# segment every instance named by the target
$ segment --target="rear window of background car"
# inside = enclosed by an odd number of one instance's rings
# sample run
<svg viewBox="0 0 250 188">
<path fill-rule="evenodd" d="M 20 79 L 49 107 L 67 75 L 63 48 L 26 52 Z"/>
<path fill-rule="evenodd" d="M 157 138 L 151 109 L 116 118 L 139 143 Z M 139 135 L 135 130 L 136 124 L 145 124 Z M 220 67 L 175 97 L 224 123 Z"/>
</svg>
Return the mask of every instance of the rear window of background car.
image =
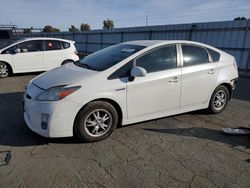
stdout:
<svg viewBox="0 0 250 188">
<path fill-rule="evenodd" d="M 46 40 L 45 43 L 45 50 L 49 51 L 50 50 L 58 50 L 62 49 L 60 42 L 55 40 Z"/>
</svg>

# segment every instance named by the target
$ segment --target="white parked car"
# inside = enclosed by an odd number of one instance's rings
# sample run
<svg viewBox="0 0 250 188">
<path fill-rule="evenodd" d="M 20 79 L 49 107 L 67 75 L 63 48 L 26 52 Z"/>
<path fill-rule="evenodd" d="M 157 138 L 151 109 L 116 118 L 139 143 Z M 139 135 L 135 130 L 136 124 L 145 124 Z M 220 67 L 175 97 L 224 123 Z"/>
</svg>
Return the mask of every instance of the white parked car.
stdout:
<svg viewBox="0 0 250 188">
<path fill-rule="evenodd" d="M 224 110 L 235 86 L 235 81 L 238 76 L 237 66 L 234 57 L 222 51 L 207 45 L 195 42 L 187 41 L 133 41 L 115 45 L 92 54 L 77 62 L 65 65 L 42 74 L 30 81 L 25 92 L 24 99 L 24 117 L 27 124 L 30 129 L 39 134 L 46 137 L 66 137 L 73 136 L 74 133 L 84 140 L 91 142 L 100 140 L 108 137 L 118 124 L 124 125 L 196 110 L 201 109 L 208 109 L 213 113 L 218 113 Z"/>
<path fill-rule="evenodd" d="M 44 71 L 52 69 L 66 63 L 78 61 L 79 59 L 78 54 L 77 56 L 77 51 L 74 45 L 74 41 L 67 40 L 54 38 L 28 38 L 26 39 L 22 39 L 15 42 L 7 45 L 0 50 L 0 78 L 8 77 L 10 74 L 15 73 L 33 72 L 40 71 Z"/>
</svg>

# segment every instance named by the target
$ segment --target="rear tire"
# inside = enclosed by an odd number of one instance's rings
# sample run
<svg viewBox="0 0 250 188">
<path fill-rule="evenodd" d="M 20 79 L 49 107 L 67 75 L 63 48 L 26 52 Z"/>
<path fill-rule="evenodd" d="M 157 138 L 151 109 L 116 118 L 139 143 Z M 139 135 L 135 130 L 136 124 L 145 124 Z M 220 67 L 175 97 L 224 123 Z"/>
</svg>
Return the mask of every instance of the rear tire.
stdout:
<svg viewBox="0 0 250 188">
<path fill-rule="evenodd" d="M 226 86 L 220 85 L 214 91 L 211 97 L 209 106 L 208 110 L 212 113 L 215 114 L 220 113 L 226 108 L 229 98 L 230 94 Z"/>
<path fill-rule="evenodd" d="M 10 71 L 11 71 L 9 66 L 5 63 L 4 62 L 0 62 L 0 78 L 5 78 L 9 76 L 10 75 Z"/>
<path fill-rule="evenodd" d="M 110 103 L 103 101 L 95 101 L 86 105 L 78 114 L 75 121 L 74 130 L 76 134 L 81 140 L 89 142 L 93 142 L 102 140 L 108 137 L 113 131 L 116 127 L 118 123 L 118 115 L 116 110 Z"/>
</svg>

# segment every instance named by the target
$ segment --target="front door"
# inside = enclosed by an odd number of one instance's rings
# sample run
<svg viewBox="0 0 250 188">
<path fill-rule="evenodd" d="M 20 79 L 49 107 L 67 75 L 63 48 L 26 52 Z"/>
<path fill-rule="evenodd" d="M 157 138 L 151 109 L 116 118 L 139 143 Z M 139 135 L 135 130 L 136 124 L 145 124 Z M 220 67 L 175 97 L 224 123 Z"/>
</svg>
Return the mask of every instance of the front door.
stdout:
<svg viewBox="0 0 250 188">
<path fill-rule="evenodd" d="M 128 118 L 132 118 L 145 115 L 150 114 L 158 113 L 171 110 L 178 110 L 180 103 L 180 90 L 181 84 L 180 80 L 181 76 L 181 68 L 178 68 L 177 63 L 177 54 L 176 45 L 168 45 L 150 51 L 135 60 L 137 66 L 143 67 L 147 71 L 147 75 L 144 77 L 138 77 L 131 81 L 127 83 L 127 98 Z"/>
<path fill-rule="evenodd" d="M 20 53 L 17 53 L 13 54 L 13 60 L 16 70 L 25 72 L 32 71 L 40 71 L 44 70 L 43 59 L 43 53 L 42 46 L 42 42 L 38 40 L 32 40 L 34 41 L 29 41 L 21 43 L 19 43 L 16 47 L 20 49 Z"/>
</svg>

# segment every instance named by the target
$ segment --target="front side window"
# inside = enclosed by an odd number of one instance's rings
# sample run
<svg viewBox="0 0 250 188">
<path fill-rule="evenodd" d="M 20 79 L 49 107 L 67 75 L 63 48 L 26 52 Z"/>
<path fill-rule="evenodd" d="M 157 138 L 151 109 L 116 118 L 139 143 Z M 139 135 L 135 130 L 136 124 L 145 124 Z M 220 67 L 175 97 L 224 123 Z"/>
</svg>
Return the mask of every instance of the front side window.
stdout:
<svg viewBox="0 0 250 188">
<path fill-rule="evenodd" d="M 46 40 L 45 43 L 45 49 L 46 51 L 57 50 L 61 50 L 62 48 L 60 42 L 55 40 Z"/>
<path fill-rule="evenodd" d="M 113 46 L 112 46 L 99 51 L 87 56 L 80 61 L 75 63 L 77 65 L 86 68 L 98 71 L 102 71 L 107 69 L 113 66 L 123 60 L 134 54 L 139 51 L 146 47 L 144 46 L 135 45 L 125 44 L 118 44 Z"/>
<path fill-rule="evenodd" d="M 15 52 L 16 47 L 17 49 L 17 45 L 15 45 L 3 51 L 2 54 L 14 54 Z"/>
<path fill-rule="evenodd" d="M 204 48 L 196 46 L 188 45 L 182 45 L 183 59 L 184 66 L 189 66 L 202 64 L 210 62 L 209 61 L 209 60 L 207 52 Z"/>
<path fill-rule="evenodd" d="M 37 40 L 33 41 L 29 41 L 21 43 L 20 42 L 17 46 L 20 50 L 21 53 L 34 52 L 42 51 L 42 42 L 40 41 L 36 41 Z"/>
<path fill-rule="evenodd" d="M 148 73 L 153 72 L 155 72 L 169 69 L 176 68 L 177 66 L 176 45 L 172 45 L 171 46 L 167 46 L 156 49 L 140 57 L 136 60 L 136 65 L 141 67 L 145 68 Z"/>
</svg>

